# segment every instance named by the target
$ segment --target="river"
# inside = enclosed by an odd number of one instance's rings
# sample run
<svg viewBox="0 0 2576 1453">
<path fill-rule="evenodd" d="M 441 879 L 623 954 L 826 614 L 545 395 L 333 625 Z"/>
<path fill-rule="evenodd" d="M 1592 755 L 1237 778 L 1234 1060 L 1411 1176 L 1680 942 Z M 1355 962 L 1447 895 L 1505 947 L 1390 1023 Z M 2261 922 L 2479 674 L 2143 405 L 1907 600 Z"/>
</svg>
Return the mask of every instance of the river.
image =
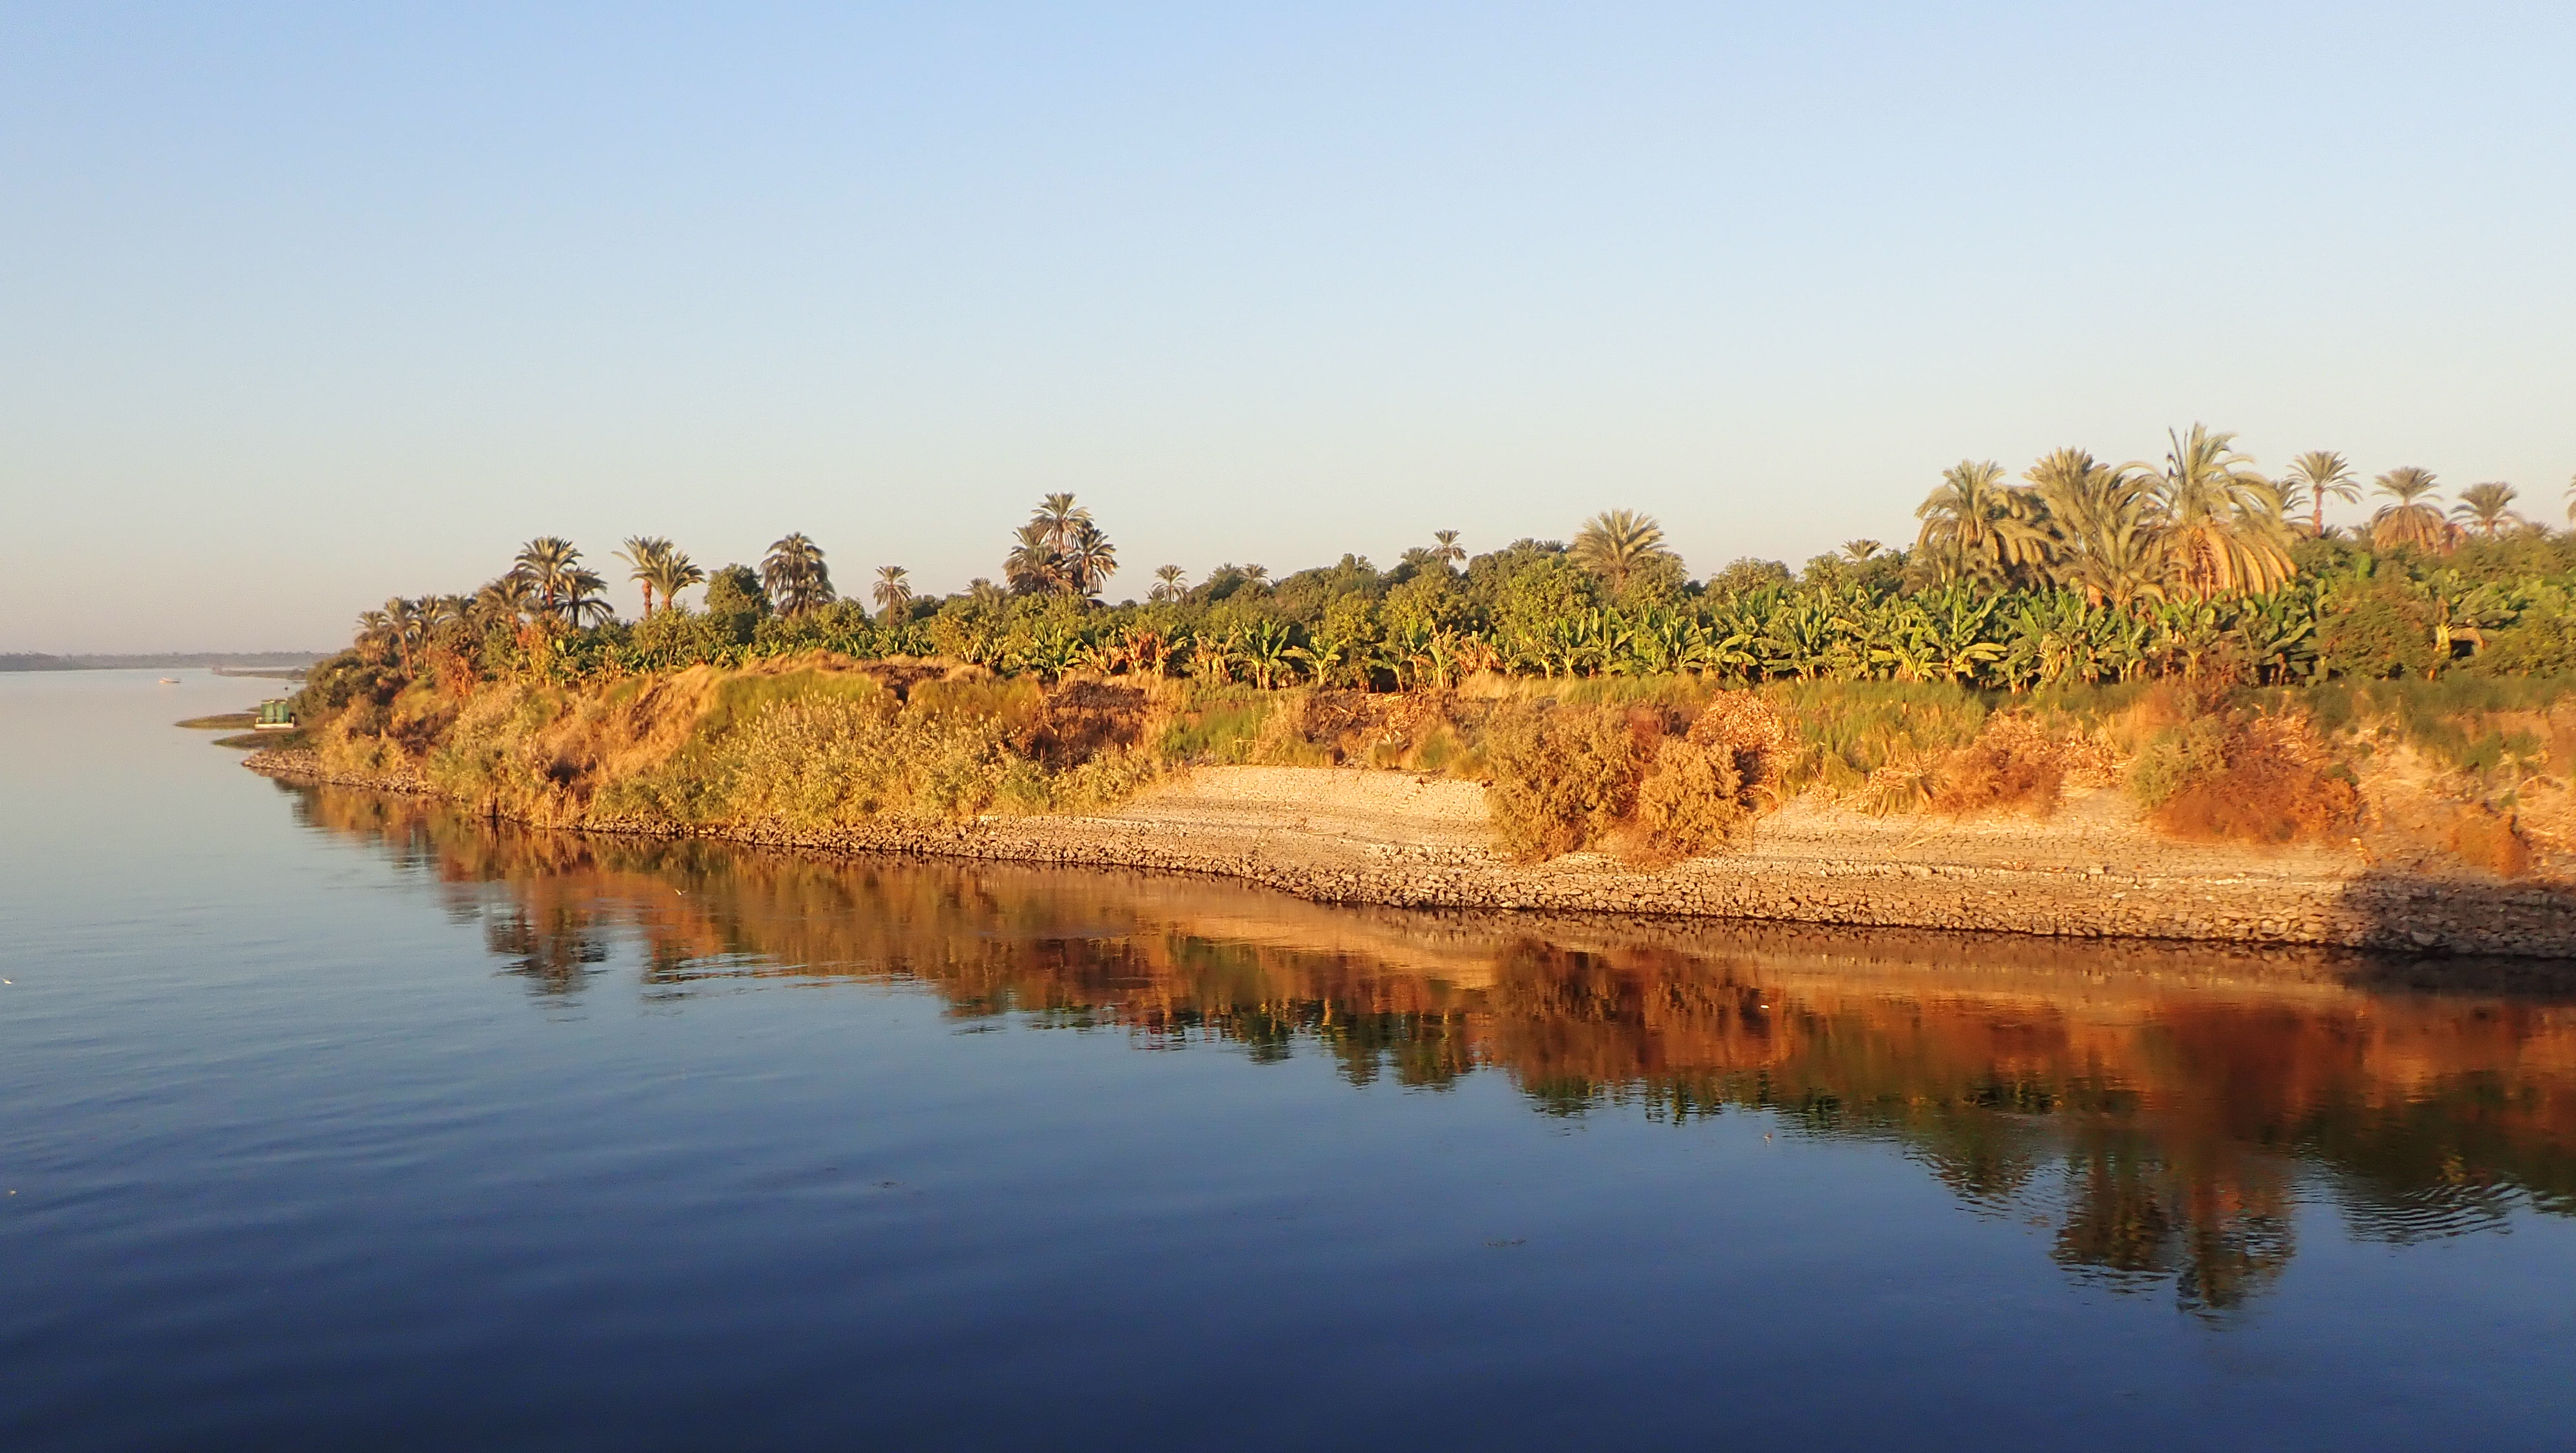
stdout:
<svg viewBox="0 0 2576 1453">
<path fill-rule="evenodd" d="M 249 705 L 274 685 L 191 672 L 0 674 L 0 1448 L 1272 1447 L 2565 1448 L 2576 1393 L 2576 967 L 2362 960 L 2316 953 L 1330 909 L 1227 883 L 555 836 L 489 825 L 422 802 L 269 782 L 174 719 Z"/>
</svg>

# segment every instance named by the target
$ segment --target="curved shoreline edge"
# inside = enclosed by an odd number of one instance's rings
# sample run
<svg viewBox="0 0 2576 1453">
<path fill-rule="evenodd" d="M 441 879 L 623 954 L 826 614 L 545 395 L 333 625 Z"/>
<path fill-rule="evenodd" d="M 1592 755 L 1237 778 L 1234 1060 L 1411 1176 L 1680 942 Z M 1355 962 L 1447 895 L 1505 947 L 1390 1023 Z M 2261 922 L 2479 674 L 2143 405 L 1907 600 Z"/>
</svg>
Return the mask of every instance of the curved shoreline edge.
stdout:
<svg viewBox="0 0 2576 1453">
<path fill-rule="evenodd" d="M 991 818 L 949 826 L 894 823 L 812 830 L 773 824 L 694 825 L 638 819 L 523 824 L 584 834 L 703 839 L 849 855 L 884 854 L 1092 868 L 1142 869 L 1242 880 L 1314 902 L 1411 908 L 1533 911 L 1983 932 L 2091 939 L 2159 939 L 2538 958 L 2576 958 L 2576 890 L 2560 886 L 2446 878 L 2367 870 L 2347 875 L 2209 875 L 1768 856 L 1758 848 L 1642 872 L 1590 853 L 1537 865 L 1516 864 L 1482 851 L 1308 838 L 1291 830 L 1231 831 L 1129 818 Z M 444 797 L 420 777 L 333 770 L 303 748 L 252 753 L 243 765 L 270 777 L 412 796 Z"/>
</svg>

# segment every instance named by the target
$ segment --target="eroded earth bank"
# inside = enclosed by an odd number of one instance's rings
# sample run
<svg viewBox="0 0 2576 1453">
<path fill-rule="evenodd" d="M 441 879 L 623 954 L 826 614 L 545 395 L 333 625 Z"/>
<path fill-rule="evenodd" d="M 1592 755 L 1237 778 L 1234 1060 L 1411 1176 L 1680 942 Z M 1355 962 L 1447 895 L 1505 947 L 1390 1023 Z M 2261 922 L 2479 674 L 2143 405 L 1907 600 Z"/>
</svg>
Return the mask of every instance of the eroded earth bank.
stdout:
<svg viewBox="0 0 2576 1453">
<path fill-rule="evenodd" d="M 2013 708 L 1981 713 L 1951 746 L 1834 786 L 1817 725 L 1791 701 L 1730 692 L 1576 705 L 1549 699 L 1331 702 L 1318 692 L 1198 698 L 1088 682 L 1042 691 L 964 674 L 899 676 L 810 662 L 794 670 L 686 675 L 588 694 L 487 688 L 463 700 L 359 704 L 248 761 L 268 775 L 436 797 L 481 815 L 585 833 L 716 839 L 821 850 L 1176 871 L 1248 880 L 1319 902 L 1689 916 L 2088 937 L 2171 938 L 2536 956 L 2576 956 L 2576 896 L 2545 776 L 2525 783 L 2514 813 L 2463 796 L 2393 734 L 2354 770 L 2299 767 L 2318 790 L 2344 794 L 2261 842 L 2176 835 L 2171 805 L 2195 792 L 2219 817 L 2279 784 L 2289 714 L 2244 716 L 2254 747 L 2219 747 L 2160 814 L 2127 785 L 2177 731 L 2151 700 L 2046 719 Z M 1587 753 L 1629 756 L 1628 778 L 1559 782 L 1550 773 Z"/>
</svg>

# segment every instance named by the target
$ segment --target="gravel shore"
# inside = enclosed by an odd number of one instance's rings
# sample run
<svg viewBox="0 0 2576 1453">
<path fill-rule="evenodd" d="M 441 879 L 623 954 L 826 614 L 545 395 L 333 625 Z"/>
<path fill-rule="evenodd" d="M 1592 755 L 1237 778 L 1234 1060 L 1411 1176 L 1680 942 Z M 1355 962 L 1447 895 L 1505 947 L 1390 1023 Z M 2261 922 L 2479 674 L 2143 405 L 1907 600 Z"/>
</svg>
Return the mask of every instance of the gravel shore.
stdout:
<svg viewBox="0 0 2576 1453">
<path fill-rule="evenodd" d="M 2077 797 L 2047 821 L 1878 818 L 1799 803 L 1769 816 L 1736 850 L 1647 872 L 1591 852 L 1533 865 L 1514 862 L 1492 849 L 1482 789 L 1471 783 L 1349 768 L 1201 768 L 1098 817 L 997 817 L 951 825 L 882 822 L 823 829 L 756 823 L 703 826 L 585 819 L 571 830 L 709 838 L 837 852 L 910 854 L 1026 863 L 1139 868 L 1240 878 L 1318 902 L 1732 919 L 2098 938 L 2178 939 L 2517 956 L 2576 957 L 2576 892 L 2567 885 L 2378 866 L 2362 851 L 2303 848 L 2274 853 L 2176 843 L 2150 835 L 2112 792 Z M 408 794 L 430 791 L 419 778 L 333 771 L 301 749 L 255 753 L 245 764 L 268 775 Z"/>
</svg>

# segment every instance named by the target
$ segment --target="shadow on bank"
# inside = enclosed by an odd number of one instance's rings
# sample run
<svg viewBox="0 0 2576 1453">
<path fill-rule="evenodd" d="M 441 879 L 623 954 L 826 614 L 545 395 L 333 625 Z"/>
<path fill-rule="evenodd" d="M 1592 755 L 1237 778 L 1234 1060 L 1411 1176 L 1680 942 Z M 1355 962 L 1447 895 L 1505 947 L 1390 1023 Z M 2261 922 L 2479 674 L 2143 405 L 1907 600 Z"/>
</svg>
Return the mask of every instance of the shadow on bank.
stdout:
<svg viewBox="0 0 2576 1453">
<path fill-rule="evenodd" d="M 2353 878 L 2340 897 L 2339 912 L 2358 928 L 2358 937 L 2373 951 L 2404 956 L 2436 955 L 2534 959 L 2527 976 L 2535 983 L 2569 982 L 2567 954 L 2576 943 L 2576 889 L 2548 883 L 2464 875 L 2440 878 L 2376 869 Z"/>
<path fill-rule="evenodd" d="M 1256 1063 L 1320 1053 L 1351 1083 L 1438 1092 L 1473 1074 L 1503 1074 L 1547 1115 L 1632 1114 L 1669 1122 L 1761 1111 L 1799 1135 L 1878 1142 L 1918 1161 L 1975 1212 L 2049 1228 L 2052 1257 L 2079 1279 L 2128 1290 L 2167 1289 L 2190 1312 L 2223 1317 L 2276 1280 L 2294 1253 L 2299 1206 L 2329 1206 L 2358 1237 L 2400 1243 L 2501 1228 L 2516 1213 L 2576 1214 L 2576 972 L 2531 960 L 2387 958 L 2308 949 L 1327 907 L 1237 884 L 1139 874 L 890 859 L 852 861 L 710 843 L 585 837 L 496 825 L 426 800 L 292 785 L 299 820 L 334 835 L 365 839 L 436 884 L 458 921 L 478 921 L 494 959 L 549 1000 L 625 983 L 675 1003 L 712 985 L 857 980 L 929 991 L 958 1019 L 1122 1030 L 1138 1043 L 1231 1045 Z"/>
</svg>

